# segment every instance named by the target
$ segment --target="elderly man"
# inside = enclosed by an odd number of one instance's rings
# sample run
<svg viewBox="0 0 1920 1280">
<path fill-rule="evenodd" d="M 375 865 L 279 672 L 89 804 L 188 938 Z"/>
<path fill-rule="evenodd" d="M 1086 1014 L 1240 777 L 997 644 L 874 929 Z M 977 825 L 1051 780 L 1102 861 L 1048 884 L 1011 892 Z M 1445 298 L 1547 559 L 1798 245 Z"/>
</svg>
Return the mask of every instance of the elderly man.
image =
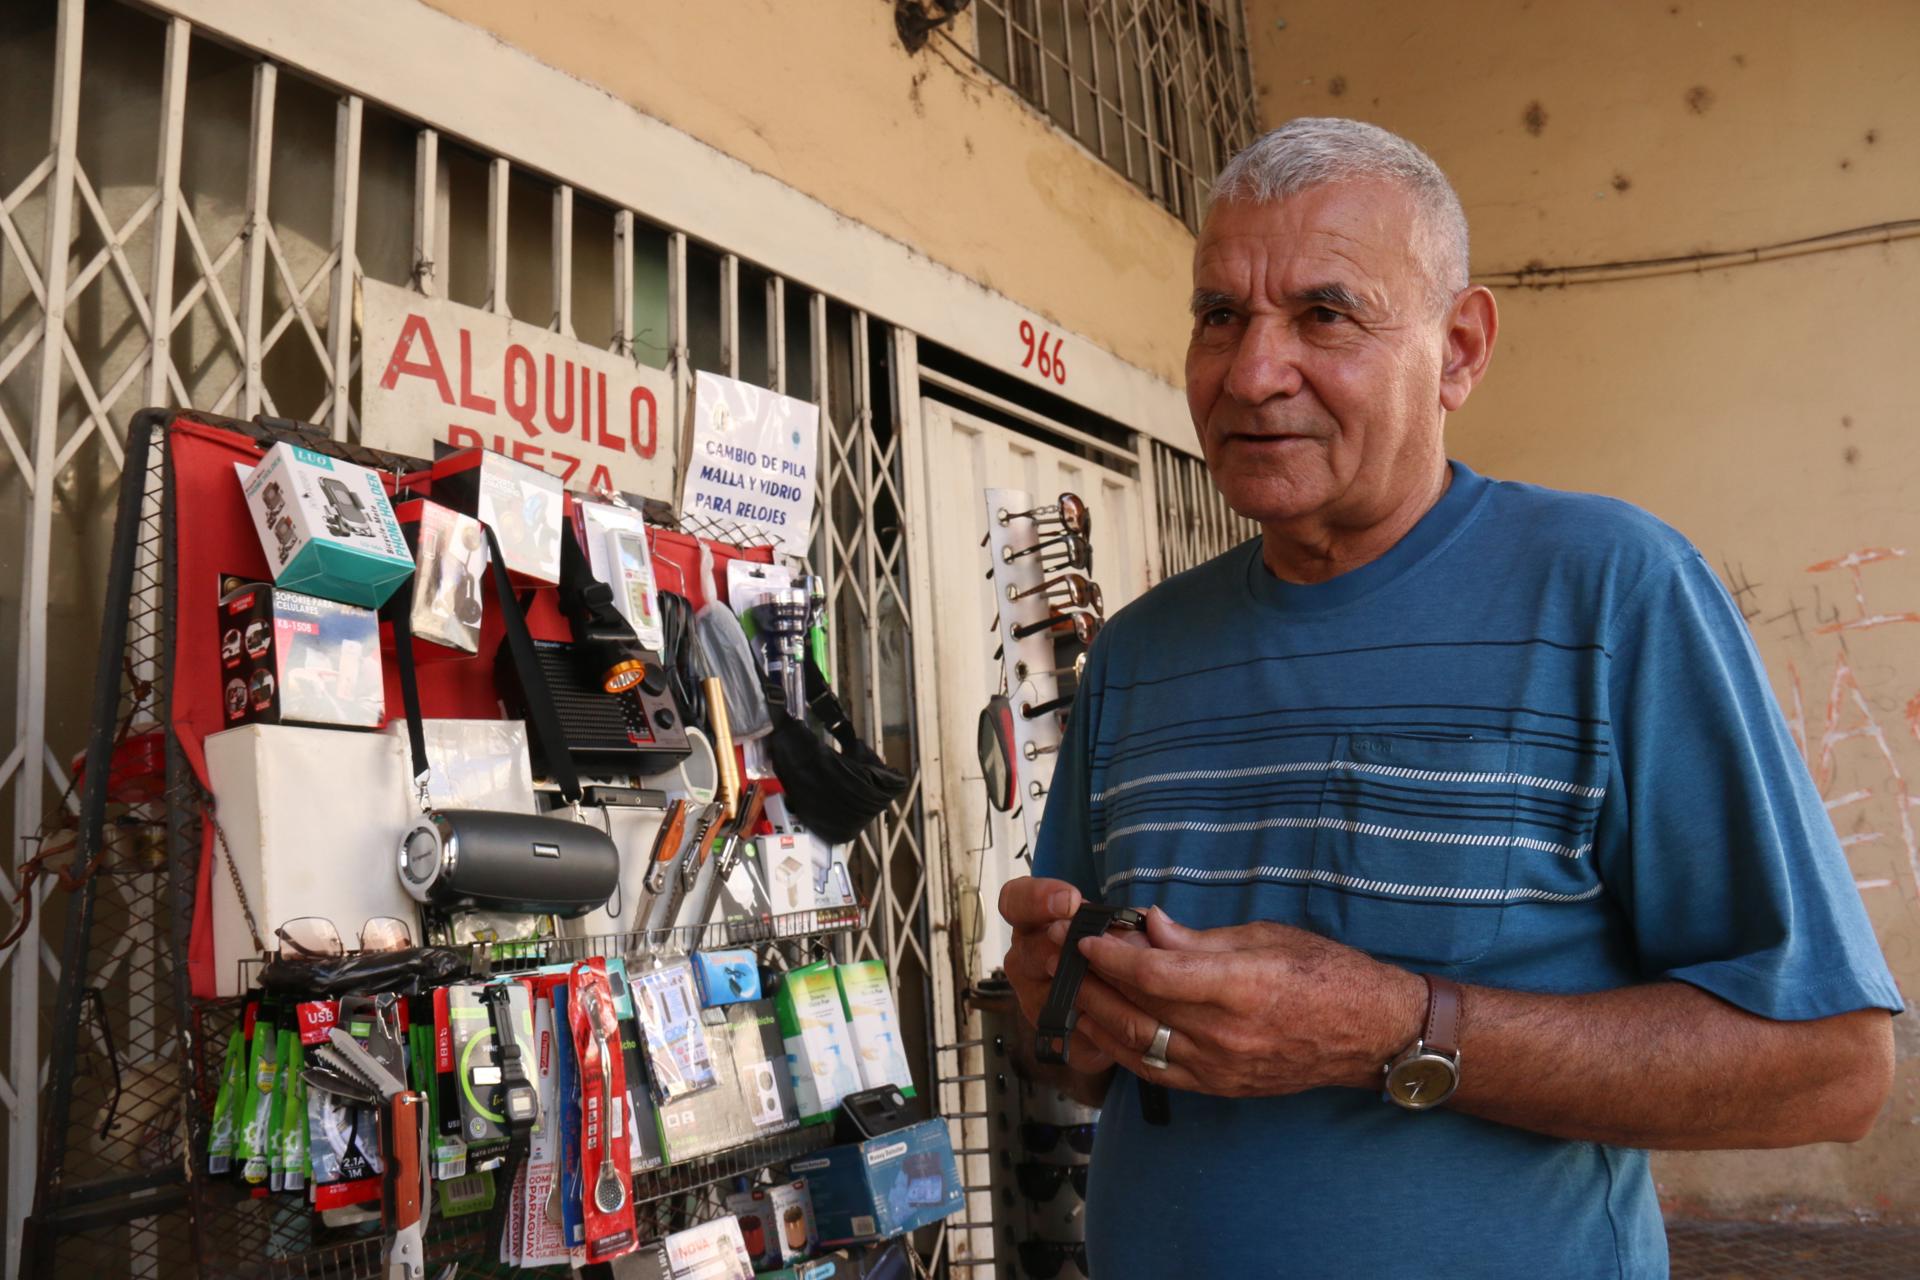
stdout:
<svg viewBox="0 0 1920 1280">
<path fill-rule="evenodd" d="M 1445 457 L 1442 427 L 1486 372 L 1498 325 L 1492 295 L 1469 284 L 1466 219 L 1442 172 L 1410 142 L 1351 120 L 1298 120 L 1254 143 L 1223 172 L 1196 249 L 1187 398 L 1213 483 L 1263 536 L 1156 588 L 1116 617 L 1092 652 L 1051 789 L 1033 877 L 1008 884 L 1001 903 L 1016 938 L 1004 965 L 1029 1019 L 1038 1018 L 1074 910 L 1087 900 L 1147 909 L 1144 933 L 1088 938 L 1071 1057 L 1075 1092 L 1103 1104 L 1085 1223 L 1095 1277 L 1664 1277 L 1667 1252 L 1646 1149 L 1770 1147 L 1861 1138 L 1890 1090 L 1895 992 L 1820 799 L 1783 723 L 1742 619 L 1699 554 L 1673 529 L 1621 502 L 1488 479 Z"/>
</svg>

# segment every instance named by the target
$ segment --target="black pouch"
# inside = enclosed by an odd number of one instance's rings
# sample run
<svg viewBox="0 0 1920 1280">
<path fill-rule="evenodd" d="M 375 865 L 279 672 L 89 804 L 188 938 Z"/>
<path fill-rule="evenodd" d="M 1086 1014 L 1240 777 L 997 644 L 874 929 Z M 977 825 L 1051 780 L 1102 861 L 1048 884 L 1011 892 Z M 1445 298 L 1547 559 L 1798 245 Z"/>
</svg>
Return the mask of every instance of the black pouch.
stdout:
<svg viewBox="0 0 1920 1280">
<path fill-rule="evenodd" d="M 474 977 L 473 956 L 469 949 L 425 946 L 382 952 L 359 952 L 344 956 L 275 958 L 262 967 L 256 983 L 265 991 L 300 999 L 330 998 L 347 994 L 395 993 L 415 996 L 452 982 Z"/>
<path fill-rule="evenodd" d="M 839 744 L 839 751 L 821 739 L 803 719 L 789 712 L 779 680 L 763 681 L 774 726 L 766 741 L 774 770 L 782 786 L 787 810 L 809 831 L 834 844 L 851 842 L 877 816 L 908 789 L 909 778 L 891 768 L 857 736 L 846 712 L 817 666 L 809 659 L 804 673 L 809 709 Z"/>
</svg>

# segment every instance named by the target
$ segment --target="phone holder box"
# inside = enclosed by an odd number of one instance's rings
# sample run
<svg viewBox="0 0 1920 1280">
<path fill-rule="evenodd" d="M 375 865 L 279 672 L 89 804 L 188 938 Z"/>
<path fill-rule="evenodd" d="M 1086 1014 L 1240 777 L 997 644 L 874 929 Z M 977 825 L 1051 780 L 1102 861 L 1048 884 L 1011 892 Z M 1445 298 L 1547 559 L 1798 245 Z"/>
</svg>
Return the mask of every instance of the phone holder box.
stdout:
<svg viewBox="0 0 1920 1280">
<path fill-rule="evenodd" d="M 265 556 L 278 586 L 350 604 L 378 609 L 414 568 L 379 472 L 285 442 L 275 444 L 243 479 L 245 497 Z"/>
<path fill-rule="evenodd" d="M 961 1210 L 965 1202 L 946 1121 L 935 1118 L 858 1143 L 831 1148 L 791 1164 L 792 1171 L 806 1178 L 819 1244 L 827 1246 L 888 1238 L 936 1222 Z"/>
<path fill-rule="evenodd" d="M 296 723 L 359 729 L 379 728 L 385 716 L 383 673 L 378 620 L 373 610 L 225 575 L 217 605 L 224 725 Z"/>
</svg>

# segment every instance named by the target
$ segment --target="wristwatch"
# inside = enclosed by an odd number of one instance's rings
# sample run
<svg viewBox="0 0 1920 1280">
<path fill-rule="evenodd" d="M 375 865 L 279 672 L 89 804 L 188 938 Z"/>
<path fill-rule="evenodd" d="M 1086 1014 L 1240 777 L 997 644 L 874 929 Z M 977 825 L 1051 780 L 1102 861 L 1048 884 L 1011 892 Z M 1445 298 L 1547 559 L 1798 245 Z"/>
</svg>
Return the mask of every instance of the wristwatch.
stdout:
<svg viewBox="0 0 1920 1280">
<path fill-rule="evenodd" d="M 1085 902 L 1074 914 L 1061 951 L 1059 963 L 1045 1003 L 1038 1019 L 1035 1055 L 1041 1062 L 1067 1066 L 1070 1039 L 1079 1014 L 1075 999 L 1087 969 L 1087 960 L 1078 946 L 1083 939 L 1104 934 L 1110 929 L 1143 929 L 1145 924 L 1144 914 L 1132 908 Z"/>
<path fill-rule="evenodd" d="M 1429 996 L 1424 1029 L 1419 1039 L 1383 1066 L 1385 1099 L 1412 1112 L 1438 1107 L 1453 1095 L 1460 1081 L 1460 1039 L 1463 1003 L 1461 986 L 1447 979 L 1424 974 Z"/>
</svg>

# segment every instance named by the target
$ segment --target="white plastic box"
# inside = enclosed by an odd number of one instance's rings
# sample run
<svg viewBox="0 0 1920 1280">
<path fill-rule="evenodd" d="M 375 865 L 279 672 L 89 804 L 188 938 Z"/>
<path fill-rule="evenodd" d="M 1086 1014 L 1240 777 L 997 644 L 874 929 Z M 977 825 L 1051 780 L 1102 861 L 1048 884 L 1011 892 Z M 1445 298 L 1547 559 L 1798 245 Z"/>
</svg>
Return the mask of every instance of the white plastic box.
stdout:
<svg viewBox="0 0 1920 1280">
<path fill-rule="evenodd" d="M 216 800 L 218 820 L 265 947 L 276 947 L 275 928 L 295 918 L 317 916 L 331 920 L 347 948 L 352 950 L 367 919 L 384 916 L 402 919 L 419 942 L 416 905 L 402 888 L 397 869 L 399 842 L 417 815 L 404 737 L 282 725 L 248 725 L 211 735 L 205 740 L 208 780 Z M 217 864 L 210 874 L 217 994 L 225 997 L 242 991 L 240 961 L 258 955 L 227 868 Z M 215 841 L 213 857 L 227 857 Z"/>
</svg>

